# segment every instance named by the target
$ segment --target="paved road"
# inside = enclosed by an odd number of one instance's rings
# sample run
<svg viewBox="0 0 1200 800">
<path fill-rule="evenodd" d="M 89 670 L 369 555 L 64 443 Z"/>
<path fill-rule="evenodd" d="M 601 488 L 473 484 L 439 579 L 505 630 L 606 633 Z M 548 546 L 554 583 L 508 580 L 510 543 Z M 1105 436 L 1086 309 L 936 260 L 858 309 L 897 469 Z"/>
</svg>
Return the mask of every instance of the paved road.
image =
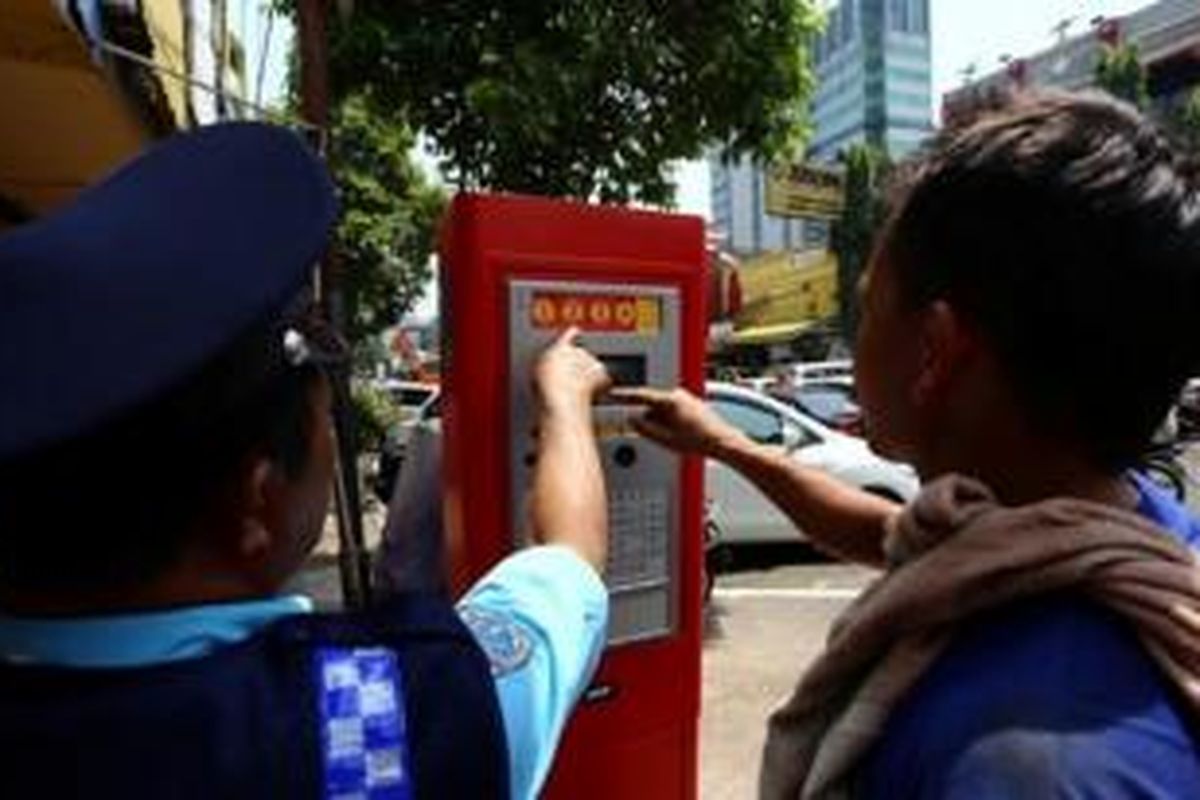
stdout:
<svg viewBox="0 0 1200 800">
<path fill-rule="evenodd" d="M 755 785 L 767 714 L 789 693 L 800 673 L 819 652 L 833 618 L 872 577 L 869 570 L 822 562 L 802 548 L 773 548 L 754 552 L 755 560 L 733 574 L 721 576 L 714 593 L 703 656 L 703 697 L 701 729 L 701 796 L 706 800 L 739 800 L 756 796 Z"/>
</svg>

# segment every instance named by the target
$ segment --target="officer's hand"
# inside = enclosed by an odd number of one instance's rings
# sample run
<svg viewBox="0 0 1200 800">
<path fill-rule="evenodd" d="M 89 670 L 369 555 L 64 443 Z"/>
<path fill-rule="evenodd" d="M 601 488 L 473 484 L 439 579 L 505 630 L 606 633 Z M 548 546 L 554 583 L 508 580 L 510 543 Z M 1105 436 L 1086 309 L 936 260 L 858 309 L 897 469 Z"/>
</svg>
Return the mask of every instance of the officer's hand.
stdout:
<svg viewBox="0 0 1200 800">
<path fill-rule="evenodd" d="M 548 411 L 564 410 L 573 411 L 588 411 L 593 398 L 611 385 L 611 380 L 603 364 L 585 350 L 574 343 L 580 331 L 573 327 L 563 332 L 540 356 L 534 370 L 535 391 L 542 409 Z"/>
<path fill-rule="evenodd" d="M 670 391 L 641 387 L 613 389 L 610 396 L 617 401 L 645 406 L 645 413 L 632 419 L 631 424 L 641 434 L 673 450 L 719 458 L 734 448 L 751 443 L 743 433 L 726 422 L 701 399 L 681 387 Z"/>
</svg>

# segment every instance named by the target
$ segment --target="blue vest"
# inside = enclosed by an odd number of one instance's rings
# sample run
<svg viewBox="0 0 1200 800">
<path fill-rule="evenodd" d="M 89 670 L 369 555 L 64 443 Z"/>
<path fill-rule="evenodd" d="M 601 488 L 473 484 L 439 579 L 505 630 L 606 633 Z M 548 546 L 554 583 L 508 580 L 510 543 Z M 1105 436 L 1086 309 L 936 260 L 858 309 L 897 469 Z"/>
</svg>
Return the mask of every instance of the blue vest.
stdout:
<svg viewBox="0 0 1200 800">
<path fill-rule="evenodd" d="M 92 669 L 13 665 L 0 666 L 0 797 L 193 798 L 312 798 L 350 796 L 373 800 L 424 798 L 505 798 L 508 794 L 508 763 L 503 726 L 487 659 L 448 603 L 431 597 L 409 595 L 363 613 L 295 616 L 283 619 L 248 640 L 201 658 L 140 668 Z"/>
</svg>

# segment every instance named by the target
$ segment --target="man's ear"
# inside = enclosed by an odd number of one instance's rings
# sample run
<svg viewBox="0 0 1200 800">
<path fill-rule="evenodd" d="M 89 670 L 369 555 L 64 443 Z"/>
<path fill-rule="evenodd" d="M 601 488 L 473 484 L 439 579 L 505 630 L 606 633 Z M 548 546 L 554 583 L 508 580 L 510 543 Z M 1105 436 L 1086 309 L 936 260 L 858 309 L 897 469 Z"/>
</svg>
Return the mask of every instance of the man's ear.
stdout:
<svg viewBox="0 0 1200 800">
<path fill-rule="evenodd" d="M 976 341 L 962 318 L 949 303 L 941 300 L 932 303 L 919 316 L 919 363 L 917 379 L 912 386 L 912 402 L 917 409 L 934 409 L 941 405 L 955 379 L 974 354 Z"/>
<path fill-rule="evenodd" d="M 282 478 L 276 465 L 266 457 L 254 456 L 242 471 L 242 501 L 240 526 L 236 547 L 238 560 L 251 564 L 268 561 L 276 544 L 274 540 L 281 528 L 284 503 Z"/>
</svg>

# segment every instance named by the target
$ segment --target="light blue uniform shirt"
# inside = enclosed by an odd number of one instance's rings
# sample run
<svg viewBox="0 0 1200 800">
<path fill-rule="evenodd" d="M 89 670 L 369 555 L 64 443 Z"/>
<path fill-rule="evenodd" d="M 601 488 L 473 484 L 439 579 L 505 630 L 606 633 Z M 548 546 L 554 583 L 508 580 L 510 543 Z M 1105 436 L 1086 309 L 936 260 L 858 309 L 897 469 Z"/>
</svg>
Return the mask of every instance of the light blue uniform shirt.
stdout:
<svg viewBox="0 0 1200 800">
<path fill-rule="evenodd" d="M 572 551 L 559 545 L 528 548 L 501 562 L 466 594 L 458 611 L 490 660 L 508 743 L 512 797 L 517 800 L 536 797 L 549 770 L 566 720 L 597 666 L 604 645 L 608 608 L 607 591 L 595 571 Z M 306 597 L 288 596 L 263 600 L 201 606 L 151 613 L 50 620 L 0 617 L 0 658 L 11 663 L 33 663 L 84 668 L 134 667 L 201 657 L 220 647 L 243 641 L 267 625 L 287 615 L 311 612 L 312 604 Z"/>
<path fill-rule="evenodd" d="M 593 676 L 605 643 L 609 594 L 594 569 L 567 547 L 545 546 L 525 550 L 501 562 L 468 592 L 459 605 L 459 612 L 491 660 L 508 741 L 512 795 L 515 800 L 536 797 L 549 771 L 561 733 L 572 709 Z"/>
</svg>

